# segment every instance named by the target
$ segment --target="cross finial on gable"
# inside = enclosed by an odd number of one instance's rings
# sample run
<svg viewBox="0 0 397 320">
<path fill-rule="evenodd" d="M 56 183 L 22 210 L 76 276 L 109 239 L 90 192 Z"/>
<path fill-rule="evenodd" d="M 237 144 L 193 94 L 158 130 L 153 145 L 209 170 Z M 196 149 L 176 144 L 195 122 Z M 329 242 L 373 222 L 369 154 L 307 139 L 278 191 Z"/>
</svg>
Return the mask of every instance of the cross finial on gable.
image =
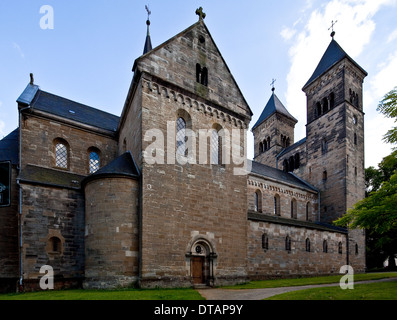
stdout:
<svg viewBox="0 0 397 320">
<path fill-rule="evenodd" d="M 335 23 L 332 19 L 331 26 L 328 30 L 332 29 L 331 36 L 333 39 L 335 35 L 334 26 L 338 21 L 335 21 Z"/>
<path fill-rule="evenodd" d="M 196 9 L 196 15 L 199 15 L 199 21 L 203 20 L 206 16 L 207 15 L 203 12 L 203 8 L 202 7 L 198 7 L 200 8 Z"/>
</svg>

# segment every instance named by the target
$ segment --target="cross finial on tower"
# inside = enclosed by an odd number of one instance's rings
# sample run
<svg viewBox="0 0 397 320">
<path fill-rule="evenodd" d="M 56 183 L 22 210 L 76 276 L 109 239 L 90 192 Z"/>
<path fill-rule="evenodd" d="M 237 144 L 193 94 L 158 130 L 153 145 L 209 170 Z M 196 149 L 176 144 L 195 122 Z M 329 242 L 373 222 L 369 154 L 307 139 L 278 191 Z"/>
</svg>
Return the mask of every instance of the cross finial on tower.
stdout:
<svg viewBox="0 0 397 320">
<path fill-rule="evenodd" d="M 275 90 L 275 86 L 274 85 L 276 81 L 276 79 L 272 79 L 272 81 L 270 85 L 272 86 L 272 89 L 271 89 L 273 93 Z"/>
<path fill-rule="evenodd" d="M 199 15 L 199 21 L 202 21 L 206 16 L 207 15 L 203 12 L 203 8 L 202 7 L 198 7 L 200 8 L 196 9 L 196 15 Z"/>
<path fill-rule="evenodd" d="M 338 21 L 335 21 L 335 23 L 332 19 L 331 26 L 332 27 L 328 28 L 328 30 L 332 29 L 331 35 L 332 39 L 333 39 L 335 35 L 334 26 Z"/>
</svg>

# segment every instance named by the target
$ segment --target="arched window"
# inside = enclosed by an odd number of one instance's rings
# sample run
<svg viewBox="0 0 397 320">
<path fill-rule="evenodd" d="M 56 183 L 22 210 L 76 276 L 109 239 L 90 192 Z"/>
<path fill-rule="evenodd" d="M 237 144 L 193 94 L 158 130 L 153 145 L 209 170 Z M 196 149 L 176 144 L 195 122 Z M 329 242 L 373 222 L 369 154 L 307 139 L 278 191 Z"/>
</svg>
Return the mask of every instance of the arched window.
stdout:
<svg viewBox="0 0 397 320">
<path fill-rule="evenodd" d="M 355 253 L 357 256 L 359 252 L 358 248 L 358 244 L 355 244 Z"/>
<path fill-rule="evenodd" d="M 291 171 L 293 171 L 295 167 L 295 163 L 294 158 L 292 155 L 289 159 L 289 164 L 288 168 L 289 166 L 289 171 L 293 172 Z"/>
<path fill-rule="evenodd" d="M 267 233 L 266 235 L 265 232 L 262 236 L 262 249 L 267 250 L 268 250 L 269 246 Z"/>
<path fill-rule="evenodd" d="M 89 155 L 89 161 L 88 165 L 89 173 L 91 174 L 96 172 L 100 167 L 100 153 L 98 149 L 94 148 L 90 148 L 88 151 Z"/>
<path fill-rule="evenodd" d="M 61 247 L 62 245 L 61 240 L 57 237 L 51 237 L 49 240 L 49 249 L 51 253 L 61 253 L 62 249 Z"/>
<path fill-rule="evenodd" d="M 274 215 L 275 215 L 279 216 L 280 214 L 280 196 L 276 194 L 274 197 Z"/>
<path fill-rule="evenodd" d="M 354 145 L 357 145 L 357 135 L 358 134 L 354 133 Z"/>
<path fill-rule="evenodd" d="M 263 151 L 266 151 L 268 149 L 267 142 L 265 139 L 263 142 Z"/>
<path fill-rule="evenodd" d="M 288 235 L 285 239 L 285 250 L 290 251 L 291 251 L 291 239 Z"/>
<path fill-rule="evenodd" d="M 339 242 L 338 245 L 338 253 L 341 254 L 342 254 L 342 242 Z"/>
<path fill-rule="evenodd" d="M 209 85 L 208 84 L 208 70 L 205 66 L 202 70 L 201 79 L 201 84 L 205 86 Z"/>
<path fill-rule="evenodd" d="M 308 238 L 306 238 L 305 245 L 306 252 L 310 252 L 310 239 Z"/>
<path fill-rule="evenodd" d="M 124 154 L 127 150 L 127 142 L 125 137 L 123 140 L 122 149 L 122 150 Z"/>
<path fill-rule="evenodd" d="M 269 136 L 267 139 L 267 150 L 270 149 L 270 141 L 271 141 Z"/>
<path fill-rule="evenodd" d="M 323 113 L 327 112 L 328 110 L 328 100 L 329 99 L 325 98 L 322 100 L 323 108 Z"/>
<path fill-rule="evenodd" d="M 212 132 L 211 139 L 211 164 L 219 164 L 220 159 L 219 154 L 220 145 L 219 142 L 220 139 L 219 134 L 217 130 L 213 130 Z"/>
<path fill-rule="evenodd" d="M 324 240 L 323 243 L 323 252 L 326 253 L 328 252 L 328 249 L 327 240 Z"/>
<path fill-rule="evenodd" d="M 330 95 L 329 100 L 330 98 L 330 109 L 331 109 L 335 107 L 335 94 L 332 92 Z"/>
<path fill-rule="evenodd" d="M 68 145 L 66 141 L 62 139 L 56 139 L 55 142 L 55 166 L 59 168 L 66 169 L 68 169 L 69 165 L 69 149 Z"/>
<path fill-rule="evenodd" d="M 300 165 L 300 156 L 298 152 L 297 154 L 295 154 L 294 158 L 295 162 L 294 160 L 295 164 L 295 169 L 299 169 Z"/>
<path fill-rule="evenodd" d="M 317 102 L 316 107 L 316 113 L 317 117 L 321 116 L 322 112 L 321 103 L 319 102 Z"/>
<path fill-rule="evenodd" d="M 201 75 L 201 65 L 197 63 L 196 66 L 196 80 L 199 84 L 200 83 Z"/>
<path fill-rule="evenodd" d="M 327 179 L 327 172 L 325 169 L 323 172 L 323 181 L 326 181 Z"/>
<path fill-rule="evenodd" d="M 196 80 L 197 82 L 203 84 L 201 85 L 207 86 L 208 84 L 208 69 L 205 67 L 201 68 L 201 66 L 198 62 L 196 65 Z"/>
<path fill-rule="evenodd" d="M 260 190 L 256 190 L 255 195 L 255 211 L 258 212 L 262 212 L 262 194 Z"/>
<path fill-rule="evenodd" d="M 222 137 L 220 133 L 222 129 L 219 125 L 215 125 L 212 130 L 211 139 L 211 148 L 210 146 L 211 154 L 211 164 L 216 164 L 221 165 L 222 163 Z"/>
<path fill-rule="evenodd" d="M 264 146 L 262 142 L 260 142 L 259 145 L 259 154 L 263 153 L 264 150 Z"/>
<path fill-rule="evenodd" d="M 291 202 L 291 218 L 297 218 L 297 203 L 296 199 L 292 199 Z"/>
<path fill-rule="evenodd" d="M 187 151 L 186 144 L 187 137 L 186 136 L 186 122 L 183 117 L 179 117 L 177 120 L 176 127 L 177 132 L 176 135 L 176 146 L 177 148 L 176 153 L 179 155 L 185 156 Z"/>
<path fill-rule="evenodd" d="M 288 161 L 286 158 L 283 162 L 283 170 L 284 172 L 288 172 L 289 170 Z"/>
<path fill-rule="evenodd" d="M 306 221 L 309 221 L 310 208 L 310 204 L 308 201 L 306 204 Z"/>
</svg>

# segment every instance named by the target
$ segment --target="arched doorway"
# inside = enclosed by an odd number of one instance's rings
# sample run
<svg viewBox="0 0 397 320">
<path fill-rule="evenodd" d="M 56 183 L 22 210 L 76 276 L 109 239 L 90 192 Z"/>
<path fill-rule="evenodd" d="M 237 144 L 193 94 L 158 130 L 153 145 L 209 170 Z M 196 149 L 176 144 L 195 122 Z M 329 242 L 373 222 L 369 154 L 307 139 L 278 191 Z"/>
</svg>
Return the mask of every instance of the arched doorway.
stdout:
<svg viewBox="0 0 397 320">
<path fill-rule="evenodd" d="M 212 245 L 208 241 L 204 239 L 196 239 L 190 247 L 190 252 L 186 255 L 190 260 L 190 274 L 192 281 L 193 285 L 207 285 L 212 286 L 214 282 L 214 261 L 217 256 L 213 249 Z"/>
</svg>

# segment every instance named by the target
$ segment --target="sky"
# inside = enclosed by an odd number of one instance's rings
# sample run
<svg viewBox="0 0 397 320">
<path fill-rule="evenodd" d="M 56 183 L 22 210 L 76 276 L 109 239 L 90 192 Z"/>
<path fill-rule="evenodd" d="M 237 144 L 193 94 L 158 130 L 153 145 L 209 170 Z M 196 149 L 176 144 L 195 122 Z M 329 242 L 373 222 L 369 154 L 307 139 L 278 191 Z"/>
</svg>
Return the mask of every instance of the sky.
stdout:
<svg viewBox="0 0 397 320">
<path fill-rule="evenodd" d="M 393 146 L 382 141 L 382 137 L 395 123 L 375 110 L 385 94 L 397 86 L 397 0 L 280 0 L 276 1 L 260 0 L 168 0 L 85 0 L 0 0 L 0 139 L 18 127 L 17 99 L 30 81 L 29 73 L 33 73 L 35 83 L 43 90 L 120 116 L 133 74 L 131 70 L 135 59 L 142 54 L 145 40 L 147 13 L 144 6 L 149 5 L 151 22 L 150 31 L 153 48 L 158 46 L 197 21 L 196 9 L 201 6 L 206 14 L 205 23 L 254 114 L 250 126 L 254 125 L 271 95 L 271 81 L 276 78 L 275 93 L 298 122 L 295 128 L 295 142 L 306 136 L 306 97 L 301 89 L 313 72 L 331 40 L 329 27 L 334 20 L 335 39 L 341 46 L 368 74 L 364 81 L 365 143 L 365 167 L 377 166 L 384 156 L 389 155 Z M 253 138 L 251 132 L 248 139 L 248 157 L 253 158 Z"/>
</svg>

